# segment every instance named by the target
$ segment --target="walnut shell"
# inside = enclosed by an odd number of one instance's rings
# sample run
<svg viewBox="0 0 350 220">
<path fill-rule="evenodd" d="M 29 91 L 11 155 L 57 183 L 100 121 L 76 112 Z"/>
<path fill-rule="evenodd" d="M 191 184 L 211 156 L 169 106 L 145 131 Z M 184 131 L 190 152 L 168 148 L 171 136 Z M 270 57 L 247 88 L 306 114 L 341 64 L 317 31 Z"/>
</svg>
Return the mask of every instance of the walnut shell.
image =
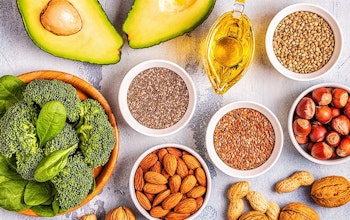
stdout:
<svg viewBox="0 0 350 220">
<path fill-rule="evenodd" d="M 334 207 L 338 207 L 347 204 L 350 200 L 350 183 L 345 177 L 339 176 L 328 176 L 322 178 L 318 180 L 312 185 L 311 192 L 311 196 L 315 203 L 323 207 L 331 208 Z"/>
<path fill-rule="evenodd" d="M 298 202 L 292 202 L 285 206 L 281 211 L 279 216 L 279 220 L 302 220 L 300 219 L 307 220 L 320 220 L 320 218 L 317 212 L 312 208 L 302 203 Z"/>
</svg>

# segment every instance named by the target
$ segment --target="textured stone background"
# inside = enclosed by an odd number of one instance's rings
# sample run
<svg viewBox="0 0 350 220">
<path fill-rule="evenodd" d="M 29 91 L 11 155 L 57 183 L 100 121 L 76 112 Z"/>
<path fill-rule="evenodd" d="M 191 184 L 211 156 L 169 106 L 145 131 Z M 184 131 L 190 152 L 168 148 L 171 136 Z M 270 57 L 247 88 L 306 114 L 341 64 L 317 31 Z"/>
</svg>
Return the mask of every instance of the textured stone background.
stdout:
<svg viewBox="0 0 350 220">
<path fill-rule="evenodd" d="M 280 121 L 284 132 L 284 146 L 282 154 L 275 166 L 262 176 L 250 179 L 251 189 L 262 192 L 268 200 L 276 201 L 282 207 L 292 201 L 298 201 L 306 203 L 316 209 L 322 219 L 347 219 L 350 214 L 350 204 L 339 208 L 327 209 L 316 206 L 308 195 L 310 188 L 305 187 L 289 194 L 277 194 L 274 190 L 274 183 L 300 169 L 311 171 L 317 179 L 328 175 L 342 175 L 350 179 L 350 163 L 333 166 L 324 166 L 307 161 L 296 150 L 289 139 L 287 127 L 287 116 L 293 101 L 304 89 L 316 84 L 326 82 L 338 82 L 349 86 L 350 52 L 350 31 L 349 15 L 350 1 L 344 0 L 324 1 L 308 0 L 269 0 L 247 1 L 245 11 L 251 19 L 254 26 L 256 41 L 256 50 L 253 62 L 249 70 L 239 83 L 223 96 L 218 96 L 213 92 L 201 65 L 199 50 L 200 45 L 210 26 L 218 16 L 227 11 L 232 9 L 232 0 L 217 0 L 215 7 L 207 20 L 193 31 L 177 38 L 150 48 L 135 50 L 128 47 L 126 42 L 123 47 L 121 60 L 118 64 L 102 66 L 73 61 L 55 57 L 39 49 L 29 38 L 24 29 L 16 4 L 14 0 L 0 0 L 0 75 L 9 74 L 15 75 L 36 70 L 49 69 L 67 72 L 82 78 L 89 82 L 99 89 L 109 102 L 115 114 L 120 129 L 121 139 L 121 145 L 118 162 L 114 173 L 104 190 L 88 204 L 72 213 L 57 217 L 52 219 L 76 219 L 85 214 L 94 213 L 102 220 L 109 210 L 118 206 L 125 205 L 133 209 L 139 219 L 143 218 L 131 201 L 128 186 L 129 173 L 134 163 L 140 154 L 150 147 L 158 144 L 169 143 L 176 143 L 186 145 L 196 150 L 205 160 L 211 171 L 212 187 L 212 194 L 208 204 L 198 218 L 202 220 L 209 219 L 225 219 L 228 202 L 226 198 L 226 191 L 230 184 L 240 180 L 226 175 L 216 168 L 211 162 L 207 154 L 205 143 L 205 137 L 206 127 L 212 115 L 222 106 L 234 101 L 247 100 L 257 102 L 264 105 L 274 112 Z M 168 137 L 154 138 L 144 136 L 131 129 L 123 119 L 120 113 L 117 98 L 120 82 L 127 71 L 137 64 L 148 59 L 166 59 L 177 63 L 186 69 L 193 79 L 197 89 L 198 102 L 194 116 L 188 125 L 181 131 Z M 343 31 L 344 49 L 341 57 L 336 67 L 331 74 L 311 82 L 301 82 L 293 81 L 281 75 L 273 68 L 268 59 L 265 50 L 265 35 L 269 22 L 278 11 L 289 5 L 301 2 L 315 3 L 329 10 L 337 19 Z M 133 1 L 129 0 L 125 1 L 99 0 L 113 24 L 120 33 L 122 24 Z M 0 219 L 10 219 L 14 220 L 25 219 L 36 219 L 0 209 Z"/>
</svg>

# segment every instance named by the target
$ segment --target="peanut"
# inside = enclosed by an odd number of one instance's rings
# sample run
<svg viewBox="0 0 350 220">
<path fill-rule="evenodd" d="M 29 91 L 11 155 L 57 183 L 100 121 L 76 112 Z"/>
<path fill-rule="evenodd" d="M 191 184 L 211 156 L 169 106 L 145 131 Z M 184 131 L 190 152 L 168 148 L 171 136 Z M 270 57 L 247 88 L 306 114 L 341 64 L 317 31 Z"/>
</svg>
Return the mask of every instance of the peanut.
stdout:
<svg viewBox="0 0 350 220">
<path fill-rule="evenodd" d="M 265 213 L 267 210 L 269 206 L 268 202 L 262 194 L 256 191 L 250 191 L 252 192 L 248 192 L 247 196 L 247 200 L 248 200 L 251 206 L 254 210 L 259 211 L 263 213 Z"/>
<path fill-rule="evenodd" d="M 311 185 L 314 181 L 314 178 L 312 174 L 306 171 L 298 171 L 294 173 L 294 174 L 287 178 L 280 181 L 276 184 L 275 189 L 277 193 L 285 193 L 294 191 L 300 187 L 301 186 L 307 186 Z"/>
<path fill-rule="evenodd" d="M 242 182 L 237 182 L 231 185 L 227 193 L 227 196 L 230 201 L 237 199 L 239 199 L 245 197 L 250 190 L 250 185 L 248 181 L 240 181 Z"/>
<path fill-rule="evenodd" d="M 280 206 L 275 202 L 268 202 L 268 207 L 266 213 L 265 213 L 269 220 L 278 220 L 279 215 L 280 211 Z"/>
<path fill-rule="evenodd" d="M 243 212 L 244 208 L 244 204 L 243 199 L 232 199 L 230 203 L 228 209 L 227 216 L 228 220 L 236 220 L 240 217 Z"/>
</svg>

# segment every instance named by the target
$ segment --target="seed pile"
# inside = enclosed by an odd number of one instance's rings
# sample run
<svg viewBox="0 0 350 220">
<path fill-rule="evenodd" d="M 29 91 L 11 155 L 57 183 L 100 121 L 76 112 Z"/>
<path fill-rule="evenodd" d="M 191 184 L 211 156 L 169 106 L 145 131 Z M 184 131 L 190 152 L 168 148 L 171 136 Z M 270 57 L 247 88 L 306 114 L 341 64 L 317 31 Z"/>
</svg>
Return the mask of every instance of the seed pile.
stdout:
<svg viewBox="0 0 350 220">
<path fill-rule="evenodd" d="M 214 131 L 214 147 L 219 158 L 229 166 L 235 169 L 244 170 L 248 170 L 256 168 L 262 165 L 271 155 L 275 142 L 275 134 L 271 123 L 261 112 L 248 108 L 239 108 L 226 113 L 218 122 Z"/>
<path fill-rule="evenodd" d="M 169 69 L 161 67 L 155 67 L 143 71 L 135 77 L 128 88 L 127 97 L 127 101 L 129 109 L 133 117 L 141 124 L 149 128 L 156 129 L 162 129 L 170 127 L 177 123 L 184 115 L 187 109 L 189 102 L 189 95 L 187 87 L 183 79 L 175 72 Z"/>
<path fill-rule="evenodd" d="M 285 17 L 278 25 L 275 31 L 273 39 L 273 47 L 275 55 L 281 64 L 288 69 L 294 72 L 304 74 L 314 72 L 322 68 L 330 59 L 334 51 L 335 41 L 333 31 L 327 22 L 321 17 L 315 13 L 304 11 L 295 12 Z"/>
</svg>

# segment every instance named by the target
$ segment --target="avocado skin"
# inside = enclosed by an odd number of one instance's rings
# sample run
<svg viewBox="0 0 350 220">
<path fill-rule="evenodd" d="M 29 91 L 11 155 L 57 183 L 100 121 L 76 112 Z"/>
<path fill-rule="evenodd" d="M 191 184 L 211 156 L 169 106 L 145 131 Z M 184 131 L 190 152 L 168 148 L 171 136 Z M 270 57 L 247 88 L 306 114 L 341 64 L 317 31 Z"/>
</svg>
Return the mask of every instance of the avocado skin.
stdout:
<svg viewBox="0 0 350 220">
<path fill-rule="evenodd" d="M 191 13 L 182 13 L 187 10 L 171 13 L 163 13 L 157 10 L 159 5 L 158 0 L 147 1 L 147 3 L 143 0 L 135 0 L 133 5 L 126 19 L 123 24 L 122 30 L 127 35 L 130 48 L 138 49 L 150 47 L 180 36 L 193 30 L 207 19 L 215 5 L 216 1 L 214 0 L 195 0 L 195 4 L 199 4 L 203 3 L 205 10 L 203 11 L 192 11 Z M 183 18 L 188 15 L 189 14 L 185 23 Z M 145 33 L 150 33 L 147 35 L 143 34 Z"/>
<path fill-rule="evenodd" d="M 98 0 L 69 0 L 70 3 L 73 4 L 78 11 L 83 22 L 83 27 L 78 33 L 68 36 L 58 36 L 46 30 L 42 25 L 39 18 L 41 12 L 50 0 L 17 0 L 17 6 L 22 18 L 23 23 L 27 33 L 35 45 L 44 51 L 58 57 L 96 64 L 113 64 L 119 62 L 121 57 L 121 48 L 123 45 L 123 39 L 116 30 L 109 20 Z"/>
</svg>

